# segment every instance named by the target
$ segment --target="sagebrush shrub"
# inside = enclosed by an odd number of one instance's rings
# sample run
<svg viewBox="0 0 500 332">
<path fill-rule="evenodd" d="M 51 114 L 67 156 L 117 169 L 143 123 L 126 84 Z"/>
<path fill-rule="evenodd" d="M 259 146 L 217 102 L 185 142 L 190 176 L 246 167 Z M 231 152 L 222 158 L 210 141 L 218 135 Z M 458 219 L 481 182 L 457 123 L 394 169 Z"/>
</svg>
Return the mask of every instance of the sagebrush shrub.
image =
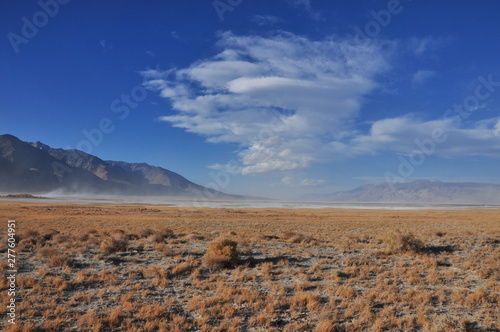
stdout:
<svg viewBox="0 0 500 332">
<path fill-rule="evenodd" d="M 207 251 L 203 258 L 205 266 L 211 268 L 216 268 L 233 266 L 238 262 L 239 256 L 237 249 L 237 242 L 227 239 L 223 238 L 221 239 L 217 239 L 209 243 Z"/>
<path fill-rule="evenodd" d="M 312 237 L 308 236 L 306 236 L 303 234 L 297 233 L 293 231 L 285 231 L 282 236 L 288 243 L 292 243 L 296 244 L 301 243 L 314 243 L 315 241 Z"/>
<path fill-rule="evenodd" d="M 99 248 L 101 253 L 105 254 L 109 254 L 122 251 L 126 251 L 127 250 L 128 242 L 128 237 L 125 233 L 116 232 L 115 233 L 105 238 L 101 244 L 100 248 Z"/>
<path fill-rule="evenodd" d="M 386 246 L 387 244 L 386 251 L 393 253 L 404 252 L 420 252 L 425 249 L 425 245 L 423 241 L 416 237 L 413 233 L 409 232 L 403 233 L 400 229 L 395 229 L 385 234 L 383 239 Z"/>
<path fill-rule="evenodd" d="M 37 251 L 38 255 L 51 267 L 62 267 L 66 265 L 71 265 L 71 259 L 65 255 L 62 254 L 60 250 L 54 247 L 43 247 Z"/>
</svg>

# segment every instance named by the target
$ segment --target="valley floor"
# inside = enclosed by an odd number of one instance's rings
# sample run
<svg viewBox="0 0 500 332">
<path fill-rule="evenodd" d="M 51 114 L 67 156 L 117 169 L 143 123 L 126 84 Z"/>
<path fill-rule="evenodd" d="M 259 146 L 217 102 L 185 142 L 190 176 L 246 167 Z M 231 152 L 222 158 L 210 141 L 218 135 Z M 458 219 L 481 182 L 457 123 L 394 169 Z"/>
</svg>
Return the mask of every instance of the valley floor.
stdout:
<svg viewBox="0 0 500 332">
<path fill-rule="evenodd" d="M 16 325 L 8 323 L 9 282 L 5 277 L 0 280 L 1 314 L 0 329 L 13 331 L 321 331 L 500 331 L 500 209 L 464 210 L 402 210 L 190 208 L 132 204 L 77 204 L 1 201 L 0 216 L 3 227 L 0 238 L 3 271 L 7 270 L 7 220 L 16 220 Z M 224 243 L 237 244 L 238 259 L 230 255 L 230 245 L 208 256 L 210 242 L 228 239 Z"/>
</svg>

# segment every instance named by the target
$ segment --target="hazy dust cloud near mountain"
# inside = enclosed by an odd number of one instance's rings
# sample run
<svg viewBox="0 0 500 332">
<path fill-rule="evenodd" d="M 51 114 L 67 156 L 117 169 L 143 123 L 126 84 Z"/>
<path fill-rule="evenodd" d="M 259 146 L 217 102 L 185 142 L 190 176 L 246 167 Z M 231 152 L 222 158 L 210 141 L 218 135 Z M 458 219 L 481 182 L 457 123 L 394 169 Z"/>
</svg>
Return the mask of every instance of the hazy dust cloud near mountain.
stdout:
<svg viewBox="0 0 500 332">
<path fill-rule="evenodd" d="M 31 143 L 22 141 L 13 135 L 0 135 L 0 192 L 32 192 L 39 193 L 57 191 L 72 193 L 99 194 L 139 195 L 198 196 L 220 198 L 231 198 L 238 197 L 230 195 L 195 184 L 178 174 L 163 168 L 149 165 L 145 163 L 130 163 L 115 161 L 106 161 L 78 150 L 54 149 L 40 142 Z"/>
<path fill-rule="evenodd" d="M 195 184 L 178 174 L 163 168 L 143 163 L 129 163 L 121 161 L 106 161 L 78 150 L 54 149 L 40 142 L 31 143 L 24 142 L 12 135 L 0 135 L 0 193 L 18 193 L 22 192 L 45 193 L 55 191 L 71 193 L 130 195 L 159 195 L 184 197 L 229 198 L 246 198 L 243 196 L 230 195 Z M 305 200 L 316 200 L 338 202 L 364 202 L 439 203 L 459 203 L 500 204 L 500 185 L 477 183 L 451 183 L 436 181 L 418 180 L 409 183 L 370 184 L 347 191 L 326 194 L 312 194 L 302 197 Z"/>
<path fill-rule="evenodd" d="M 436 181 L 418 180 L 406 183 L 380 184 L 371 184 L 356 188 L 352 190 L 334 193 L 327 195 L 310 195 L 304 198 L 311 200 L 321 200 L 341 202 L 376 202 L 385 203 L 389 202 L 416 203 L 453 203 L 496 204 L 500 204 L 500 185 L 480 183 L 455 183 Z"/>
</svg>

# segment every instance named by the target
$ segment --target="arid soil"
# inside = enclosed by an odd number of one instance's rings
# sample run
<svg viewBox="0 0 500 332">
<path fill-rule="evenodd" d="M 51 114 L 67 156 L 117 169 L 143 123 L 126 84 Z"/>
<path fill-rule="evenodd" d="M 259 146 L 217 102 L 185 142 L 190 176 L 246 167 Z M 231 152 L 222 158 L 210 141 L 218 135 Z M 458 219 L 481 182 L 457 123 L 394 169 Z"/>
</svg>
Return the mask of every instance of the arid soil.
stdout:
<svg viewBox="0 0 500 332">
<path fill-rule="evenodd" d="M 16 325 L 7 322 L 9 281 L 4 277 L 0 282 L 1 314 L 0 329 L 13 331 L 366 331 L 500 331 L 500 210 L 427 210 L 411 211 L 323 209 L 236 209 L 184 208 L 149 205 L 76 204 L 21 202 L 0 202 L 2 268 L 7 271 L 7 220 L 16 220 Z"/>
</svg>

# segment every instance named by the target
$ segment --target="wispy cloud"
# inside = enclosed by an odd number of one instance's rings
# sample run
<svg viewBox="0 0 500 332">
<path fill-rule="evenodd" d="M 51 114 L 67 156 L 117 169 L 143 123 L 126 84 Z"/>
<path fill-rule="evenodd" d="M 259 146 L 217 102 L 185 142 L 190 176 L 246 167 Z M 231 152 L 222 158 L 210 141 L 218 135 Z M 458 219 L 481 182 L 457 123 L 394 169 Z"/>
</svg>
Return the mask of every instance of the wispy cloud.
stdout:
<svg viewBox="0 0 500 332">
<path fill-rule="evenodd" d="M 147 87 L 156 90 L 171 102 L 172 113 L 159 119 L 188 132 L 203 136 L 211 143 L 236 143 L 239 147 L 236 153 L 239 164 L 235 168 L 242 174 L 253 174 L 304 169 L 312 164 L 386 152 L 409 154 L 419 147 L 417 143 L 429 139 L 436 128 L 446 134 L 446 141 L 436 144 L 434 154 L 448 157 L 477 155 L 500 156 L 500 117 L 474 122 L 469 121 L 455 122 L 451 119 L 440 118 L 424 121 L 409 114 L 381 119 L 372 122 L 367 130 L 363 130 L 358 116 L 366 96 L 375 92 L 380 85 L 378 77 L 390 71 L 391 43 L 375 40 L 362 46 L 349 40 L 331 37 L 321 40 L 314 40 L 284 32 L 268 37 L 252 35 L 240 36 L 226 31 L 218 36 L 218 53 L 212 57 L 199 60 L 187 67 L 165 70 L 153 69 L 142 72 Z M 423 84 L 436 73 L 429 71 L 415 73 L 414 81 Z M 293 183 L 291 177 L 283 182 Z"/>
<path fill-rule="evenodd" d="M 289 186 L 317 186 L 325 183 L 325 181 L 324 180 L 320 180 L 305 178 L 301 178 L 294 176 L 286 176 L 282 178 L 281 183 L 282 184 Z"/>
<path fill-rule="evenodd" d="M 180 39 L 180 38 L 179 34 L 175 31 L 171 31 L 170 34 L 171 37 L 175 39 Z"/>
<path fill-rule="evenodd" d="M 205 136 L 209 142 L 232 142 L 240 144 L 241 148 L 239 155 L 243 174 L 261 173 L 278 170 L 290 170 L 308 167 L 310 163 L 322 157 L 318 155 L 325 145 L 343 137 L 350 129 L 348 124 L 359 112 L 363 97 L 378 87 L 373 77 L 389 68 L 381 52 L 382 46 L 376 43 L 360 46 L 347 40 L 329 39 L 315 41 L 289 33 L 282 33 L 270 38 L 255 36 L 238 36 L 228 32 L 220 34 L 218 47 L 222 50 L 212 58 L 201 60 L 187 68 L 170 70 L 165 72 L 155 70 L 143 72 L 148 87 L 159 90 L 163 97 L 170 99 L 173 110 L 178 114 L 165 116 L 160 119 L 187 131 Z"/>
<path fill-rule="evenodd" d="M 421 57 L 430 53 L 432 54 L 435 51 L 449 43 L 452 40 L 448 37 L 441 37 L 428 36 L 424 37 L 414 37 L 410 38 L 407 42 L 408 49 L 417 57 Z"/>
<path fill-rule="evenodd" d="M 104 39 L 100 40 L 100 43 L 101 47 L 104 51 L 108 51 L 113 49 L 113 44 L 108 41 Z"/>
<path fill-rule="evenodd" d="M 310 0 L 283 0 L 291 6 L 295 8 L 297 8 L 304 11 L 309 17 L 315 20 L 319 20 L 323 19 L 319 11 L 317 11 L 312 8 Z"/>
<path fill-rule="evenodd" d="M 494 135 L 500 137 L 500 121 L 498 121 L 494 127 L 493 130 Z"/>
<path fill-rule="evenodd" d="M 437 76 L 437 72 L 430 70 L 418 70 L 412 77 L 412 83 L 413 87 L 416 87 L 421 85 L 425 83 L 432 78 Z"/>
<path fill-rule="evenodd" d="M 252 22 L 260 26 L 274 26 L 278 23 L 282 21 L 281 19 L 275 16 L 271 15 L 254 15 L 251 19 Z"/>
<path fill-rule="evenodd" d="M 451 119 L 443 119 L 424 121 L 406 115 L 401 117 L 385 119 L 374 122 L 371 126 L 370 134 L 354 138 L 350 143 L 351 148 L 358 154 L 364 154 L 374 151 L 378 152 L 389 151 L 405 154 L 419 153 L 427 148 L 422 148 L 425 143 L 430 150 L 432 146 L 432 153 L 437 155 L 450 157 L 469 156 L 500 156 L 500 137 L 495 135 L 500 127 L 500 118 L 493 118 L 470 123 L 465 126 L 460 126 Z M 438 141 L 434 140 L 433 136 L 436 131 L 442 133 Z"/>
</svg>

